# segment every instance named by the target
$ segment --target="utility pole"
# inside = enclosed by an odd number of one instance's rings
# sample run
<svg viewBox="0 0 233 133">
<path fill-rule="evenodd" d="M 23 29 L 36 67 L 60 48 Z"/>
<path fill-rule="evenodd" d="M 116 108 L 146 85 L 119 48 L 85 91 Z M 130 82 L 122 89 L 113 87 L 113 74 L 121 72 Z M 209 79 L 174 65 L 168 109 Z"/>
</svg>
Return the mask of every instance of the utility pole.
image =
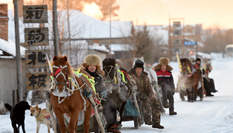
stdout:
<svg viewBox="0 0 233 133">
<path fill-rule="evenodd" d="M 110 56 L 112 52 L 111 49 L 111 45 L 112 31 L 111 29 L 112 25 L 112 14 L 111 16 L 112 12 L 112 4 L 109 9 L 110 20 L 109 21 L 109 44 L 107 48 L 109 49 Z"/>
<path fill-rule="evenodd" d="M 109 30 L 110 43 L 111 45 L 111 41 L 112 33 L 111 29 L 112 25 L 111 27 L 112 23 L 112 14 L 111 16 L 112 12 L 112 5 L 111 5 L 110 9 L 109 13 L 110 11 L 110 22 L 109 26 L 111 26 L 109 28 L 110 32 Z"/>
<path fill-rule="evenodd" d="M 54 56 L 58 56 L 60 53 L 58 46 L 59 42 L 58 26 L 57 13 L 57 0 L 53 0 L 53 12 L 52 10 L 53 14 L 53 35 L 54 39 L 53 37 L 54 41 Z"/>
<path fill-rule="evenodd" d="M 16 94 L 17 92 L 16 97 L 16 102 L 18 102 L 22 100 L 23 100 L 23 90 L 21 82 L 22 76 L 21 62 L 20 47 L 20 40 L 19 29 L 19 25 L 18 8 L 18 0 L 14 0 L 13 3 L 14 1 L 14 13 L 15 17 L 14 15 L 15 31 L 15 37 L 16 53 L 16 72 L 17 70 L 16 74 L 17 88 Z"/>
<path fill-rule="evenodd" d="M 53 8 L 53 12 L 52 10 L 53 14 L 53 36 L 54 38 L 53 37 L 54 41 L 54 56 L 58 56 L 60 53 L 58 46 L 59 40 L 58 27 L 57 12 L 57 0 L 53 0 L 53 6 L 52 4 Z M 58 122 L 56 122 L 56 126 L 55 133 L 60 133 Z"/>
<path fill-rule="evenodd" d="M 70 42 L 71 37 L 70 24 L 70 18 L 69 9 L 70 7 L 69 0 L 66 0 L 67 4 L 66 2 L 67 8 L 67 22 L 68 26 L 67 24 L 68 28 L 68 38 L 69 44 L 68 42 L 69 47 L 69 51 L 68 49 L 69 53 L 68 54 L 71 61 L 72 61 L 71 56 L 71 40 Z"/>
<path fill-rule="evenodd" d="M 168 56 L 171 60 L 172 56 L 172 49 L 171 36 L 171 20 L 169 17 L 169 21 L 168 32 L 168 45 L 169 49 L 168 50 Z"/>
</svg>

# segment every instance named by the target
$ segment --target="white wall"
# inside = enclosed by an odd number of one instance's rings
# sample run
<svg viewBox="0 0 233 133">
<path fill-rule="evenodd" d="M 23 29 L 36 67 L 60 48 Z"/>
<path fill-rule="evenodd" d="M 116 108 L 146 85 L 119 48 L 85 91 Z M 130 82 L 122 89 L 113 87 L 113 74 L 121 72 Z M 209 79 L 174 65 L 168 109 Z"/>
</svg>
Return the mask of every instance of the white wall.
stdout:
<svg viewBox="0 0 233 133">
<path fill-rule="evenodd" d="M 0 58 L 0 101 L 4 101 L 2 102 L 12 104 L 12 95 L 13 95 L 12 91 L 17 89 L 16 86 L 17 86 L 16 79 L 16 63 L 15 59 L 4 59 Z M 23 75 L 25 75 L 25 71 L 23 71 Z M 23 82 L 23 86 L 25 86 L 24 83 L 26 82 Z M 23 77 L 25 80 L 24 76 Z"/>
</svg>

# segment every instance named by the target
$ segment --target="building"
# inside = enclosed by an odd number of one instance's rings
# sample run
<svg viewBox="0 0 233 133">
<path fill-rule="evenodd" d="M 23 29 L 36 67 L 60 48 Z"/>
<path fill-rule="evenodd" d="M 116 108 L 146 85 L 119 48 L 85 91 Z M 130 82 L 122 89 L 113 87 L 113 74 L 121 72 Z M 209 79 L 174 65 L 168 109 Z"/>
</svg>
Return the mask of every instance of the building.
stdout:
<svg viewBox="0 0 233 133">
<path fill-rule="evenodd" d="M 185 57 L 192 56 L 197 53 L 199 45 L 200 47 L 202 43 L 201 33 L 202 35 L 202 26 L 201 24 L 191 25 L 184 25 L 184 19 L 180 18 L 182 19 L 170 19 L 170 24 L 168 28 L 168 36 L 169 52 L 169 56 L 174 60 L 175 60 L 175 56 L 177 52 L 179 53 L 181 57 Z"/>
<path fill-rule="evenodd" d="M 13 104 L 15 99 L 13 98 L 16 94 L 17 87 L 16 78 L 16 60 L 15 55 L 16 57 L 15 43 L 11 40 L 9 40 L 8 32 L 9 30 L 10 25 L 8 23 L 9 19 L 8 14 L 8 8 L 7 4 L 0 4 L 0 101 L 2 101 L 8 103 Z M 21 45 L 20 50 L 22 57 L 24 57 L 25 53 L 25 47 L 24 49 Z M 25 77 L 25 68 L 23 62 L 22 65 L 23 77 Z M 25 79 L 27 78 L 23 78 L 23 81 L 27 80 Z M 25 85 L 23 85 L 23 88 L 25 88 Z"/>
</svg>

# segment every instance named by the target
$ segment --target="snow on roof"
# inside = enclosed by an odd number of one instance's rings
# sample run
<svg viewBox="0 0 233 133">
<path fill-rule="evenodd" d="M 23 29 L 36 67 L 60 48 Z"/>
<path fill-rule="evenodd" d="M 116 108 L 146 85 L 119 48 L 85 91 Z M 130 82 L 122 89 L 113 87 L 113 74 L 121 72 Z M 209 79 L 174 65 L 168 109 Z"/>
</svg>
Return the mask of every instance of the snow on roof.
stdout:
<svg viewBox="0 0 233 133">
<path fill-rule="evenodd" d="M 132 45 L 126 44 L 111 44 L 110 47 L 111 51 L 117 52 L 118 51 L 130 51 L 134 49 Z"/>
<path fill-rule="evenodd" d="M 103 38 L 110 37 L 110 25 L 108 21 L 104 21 L 98 20 L 89 16 L 88 16 L 77 10 L 70 10 L 70 24 L 71 38 Z M 121 37 L 125 37 L 130 36 L 132 22 L 126 21 L 112 21 L 111 26 L 111 36 L 112 38 Z M 59 30 L 63 30 L 64 27 L 64 38 L 68 38 L 68 33 L 67 12 L 63 10 L 64 11 L 58 11 Z M 8 36 L 9 36 L 8 40 L 15 40 L 14 21 L 14 15 L 12 10 L 8 10 L 9 18 L 9 23 L 8 27 L 9 31 Z M 21 18 L 19 19 L 20 31 L 20 42 L 24 42 L 24 28 L 27 27 L 39 27 L 39 25 L 37 24 L 23 24 L 23 19 Z M 52 32 L 52 13 L 50 10 L 48 13 L 48 24 L 45 25 L 49 28 L 49 37 L 51 40 L 53 35 Z"/>
<path fill-rule="evenodd" d="M 6 52 L 13 56 L 17 56 L 16 55 L 15 43 L 11 41 L 6 41 L 2 39 L 0 39 L 0 48 L 1 50 Z M 26 49 L 24 47 L 20 46 L 20 51 L 22 56 L 23 55 L 24 56 L 25 55 L 25 51 Z"/>
<path fill-rule="evenodd" d="M 130 51 L 134 49 L 133 46 L 132 46 L 128 44 L 111 44 L 110 46 L 111 52 L 114 52 L 112 53 L 119 51 Z M 105 52 L 109 52 L 109 48 L 108 50 L 107 47 L 105 45 L 101 45 L 97 43 L 93 43 L 95 44 L 89 46 L 89 49 L 102 51 Z"/>
<path fill-rule="evenodd" d="M 71 32 L 71 36 L 75 38 L 102 38 L 109 37 L 110 35 L 110 23 L 107 21 L 101 21 L 86 15 L 79 11 L 75 10 L 71 10 L 70 13 L 70 22 Z M 130 22 L 116 21 L 112 21 L 111 26 L 111 37 L 120 37 L 129 36 L 132 23 Z M 67 27 L 67 23 L 66 19 L 67 13 L 66 11 L 60 11 L 58 14 L 64 19 L 60 19 L 60 24 L 63 24 L 64 26 L 65 33 L 67 33 L 65 36 L 68 36 Z M 48 13 L 51 14 L 51 13 L 52 12 Z"/>
<path fill-rule="evenodd" d="M 109 52 L 109 51 L 106 47 L 105 45 L 101 45 L 97 43 L 92 44 L 94 45 L 89 45 L 89 49 L 94 50 L 102 51 L 105 52 Z"/>
</svg>

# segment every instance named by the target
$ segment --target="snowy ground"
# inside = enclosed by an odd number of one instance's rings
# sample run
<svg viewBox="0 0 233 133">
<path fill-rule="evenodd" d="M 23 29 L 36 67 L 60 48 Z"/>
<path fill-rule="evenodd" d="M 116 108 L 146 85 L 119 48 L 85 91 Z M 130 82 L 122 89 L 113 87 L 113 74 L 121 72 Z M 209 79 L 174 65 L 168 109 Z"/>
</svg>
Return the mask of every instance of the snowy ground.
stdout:
<svg viewBox="0 0 233 133">
<path fill-rule="evenodd" d="M 179 114 L 176 116 L 169 116 L 167 111 L 162 117 L 161 124 L 165 126 L 165 129 L 161 130 L 157 129 L 152 129 L 151 127 L 144 125 L 137 130 L 132 128 L 133 126 L 133 122 L 124 122 L 122 132 L 125 133 L 156 133 L 154 132 L 161 133 L 233 133 L 233 88 L 232 86 L 233 82 L 232 78 L 233 70 L 233 59 L 224 59 L 218 58 L 214 60 L 213 59 L 212 64 L 214 69 L 210 76 L 214 78 L 216 87 L 219 91 L 214 97 L 209 97 L 205 98 L 203 102 L 198 101 L 194 103 L 182 102 L 177 94 L 175 94 L 175 109 Z M 9 115 L 0 115 L 0 133 L 12 133 L 13 131 L 11 127 L 10 118 L 9 120 Z M 30 116 L 30 112 L 28 110 L 26 113 L 26 133 L 35 133 L 36 129 L 36 123 L 34 118 Z M 177 80 L 178 68 L 176 63 L 172 63 L 172 65 L 175 69 L 173 72 L 175 79 L 175 83 Z M 42 126 L 40 132 L 43 133 L 47 132 L 47 128 L 44 126 Z"/>
</svg>

